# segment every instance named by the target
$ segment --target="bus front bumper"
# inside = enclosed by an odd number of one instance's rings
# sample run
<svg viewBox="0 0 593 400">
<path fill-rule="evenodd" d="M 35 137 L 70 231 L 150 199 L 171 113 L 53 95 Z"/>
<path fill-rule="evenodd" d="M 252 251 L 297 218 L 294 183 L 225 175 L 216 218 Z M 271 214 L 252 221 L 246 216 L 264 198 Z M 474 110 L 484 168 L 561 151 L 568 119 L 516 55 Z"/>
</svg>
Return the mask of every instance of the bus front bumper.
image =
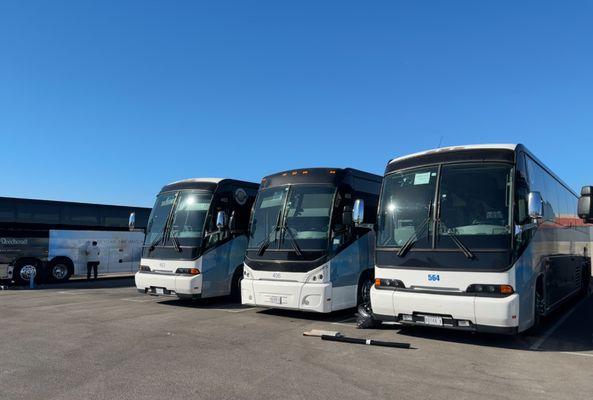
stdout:
<svg viewBox="0 0 593 400">
<path fill-rule="evenodd" d="M 316 284 L 297 282 L 275 281 L 244 279 L 241 282 L 241 296 L 242 304 L 263 307 L 288 309 L 315 312 L 324 313 L 328 313 L 332 311 L 332 283 L 314 283 Z"/>
<path fill-rule="evenodd" d="M 519 297 L 517 293 L 504 297 L 487 297 L 453 294 L 414 293 L 410 290 L 376 289 L 374 286 L 371 290 L 371 304 L 374 316 L 377 320 L 396 322 L 406 325 L 428 326 L 469 331 L 514 334 L 518 333 L 519 311 Z"/>
<path fill-rule="evenodd" d="M 141 293 L 154 295 L 177 296 L 181 298 L 197 298 L 201 297 L 202 289 L 202 274 L 192 276 L 173 274 L 165 274 L 150 272 L 137 272 L 135 275 L 135 281 L 137 289 Z"/>
</svg>

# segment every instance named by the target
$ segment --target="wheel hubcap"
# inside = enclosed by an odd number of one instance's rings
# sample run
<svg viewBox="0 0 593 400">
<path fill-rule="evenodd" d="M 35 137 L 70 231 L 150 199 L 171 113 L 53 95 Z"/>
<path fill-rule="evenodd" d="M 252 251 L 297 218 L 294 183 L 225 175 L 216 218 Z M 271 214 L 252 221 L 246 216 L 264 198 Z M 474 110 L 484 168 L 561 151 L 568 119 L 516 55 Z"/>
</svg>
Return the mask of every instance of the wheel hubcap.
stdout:
<svg viewBox="0 0 593 400">
<path fill-rule="evenodd" d="M 36 267 L 33 265 L 26 265 L 22 267 L 20 271 L 20 275 L 21 279 L 25 280 L 29 280 L 31 276 L 35 277 L 37 272 Z"/>
<path fill-rule="evenodd" d="M 58 264 L 52 267 L 52 275 L 54 278 L 59 280 L 64 278 L 67 274 L 67 267 L 62 264 Z"/>
</svg>

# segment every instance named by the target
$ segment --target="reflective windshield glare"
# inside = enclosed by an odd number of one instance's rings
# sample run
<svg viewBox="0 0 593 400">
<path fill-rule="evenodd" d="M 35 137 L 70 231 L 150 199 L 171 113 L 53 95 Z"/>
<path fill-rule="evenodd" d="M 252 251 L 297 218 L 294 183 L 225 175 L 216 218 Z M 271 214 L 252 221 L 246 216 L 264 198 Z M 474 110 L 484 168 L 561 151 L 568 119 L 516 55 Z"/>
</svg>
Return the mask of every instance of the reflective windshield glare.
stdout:
<svg viewBox="0 0 593 400">
<path fill-rule="evenodd" d="M 510 236 L 509 204 L 511 183 L 511 166 L 504 164 L 490 163 L 443 165 L 440 172 L 437 166 L 397 172 L 385 178 L 379 216 L 378 246 L 400 247 L 410 240 L 414 240 L 415 248 L 431 248 L 435 239 L 434 248 L 458 248 L 457 237 L 470 247 L 483 248 L 504 248 L 509 246 Z M 437 234 L 433 233 L 435 213 L 438 213 Z M 435 211 L 435 199 L 439 201 Z"/>
<path fill-rule="evenodd" d="M 204 227 L 210 205 L 212 194 L 203 192 L 190 190 L 182 190 L 184 191 L 164 193 L 158 196 L 154 206 L 149 220 L 145 242 L 148 244 L 154 243 L 160 239 L 164 234 L 166 229 L 170 230 L 165 238 L 166 241 L 170 237 L 176 237 L 181 245 L 186 246 L 199 246 L 204 234 Z"/>
<path fill-rule="evenodd" d="M 259 193 L 251 225 L 249 248 L 257 248 L 268 240 L 271 248 L 289 250 L 293 249 L 295 242 L 300 250 L 318 250 L 327 248 L 331 213 L 335 191 L 334 187 L 318 185 L 295 185 L 263 190 Z"/>
</svg>

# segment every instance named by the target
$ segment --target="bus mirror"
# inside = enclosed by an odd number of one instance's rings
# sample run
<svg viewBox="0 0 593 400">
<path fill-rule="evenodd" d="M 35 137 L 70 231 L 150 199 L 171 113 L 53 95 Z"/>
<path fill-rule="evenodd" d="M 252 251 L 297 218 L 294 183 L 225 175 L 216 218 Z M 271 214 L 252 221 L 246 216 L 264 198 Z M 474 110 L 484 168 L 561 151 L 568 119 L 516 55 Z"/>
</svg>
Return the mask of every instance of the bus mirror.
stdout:
<svg viewBox="0 0 593 400">
<path fill-rule="evenodd" d="M 583 219 L 585 223 L 589 223 L 593 222 L 593 186 L 584 186 L 581 191 L 581 196 L 578 201 L 578 214 L 579 218 Z"/>
<path fill-rule="evenodd" d="M 135 229 L 135 212 L 131 212 L 129 216 L 128 227 L 129 225 L 129 230 L 132 231 Z"/>
<path fill-rule="evenodd" d="M 227 214 L 223 211 L 218 211 L 216 219 L 216 225 L 219 230 L 221 230 L 225 228 L 227 224 L 226 215 Z"/>
<path fill-rule="evenodd" d="M 540 192 L 530 192 L 528 196 L 528 211 L 529 217 L 535 220 L 543 218 L 543 200 Z"/>
<path fill-rule="evenodd" d="M 364 200 L 360 199 L 357 199 L 354 203 L 353 212 L 352 211 L 353 218 L 352 216 L 354 224 L 359 224 L 363 223 L 364 219 Z"/>
<path fill-rule="evenodd" d="M 347 206 L 345 206 L 342 215 L 342 225 L 347 226 L 351 226 L 353 223 L 353 212 L 351 208 Z"/>
</svg>

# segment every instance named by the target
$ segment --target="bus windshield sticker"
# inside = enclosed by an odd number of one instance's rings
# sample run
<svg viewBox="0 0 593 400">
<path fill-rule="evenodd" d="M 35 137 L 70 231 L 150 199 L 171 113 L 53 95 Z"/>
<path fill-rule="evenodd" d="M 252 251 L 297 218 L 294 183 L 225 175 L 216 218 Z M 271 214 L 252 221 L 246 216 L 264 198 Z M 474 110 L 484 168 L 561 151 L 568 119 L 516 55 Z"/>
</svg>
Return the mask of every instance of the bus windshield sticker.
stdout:
<svg viewBox="0 0 593 400">
<path fill-rule="evenodd" d="M 429 184 L 430 182 L 431 175 L 430 171 L 425 173 L 416 173 L 414 179 L 414 185 L 422 185 Z"/>
</svg>

